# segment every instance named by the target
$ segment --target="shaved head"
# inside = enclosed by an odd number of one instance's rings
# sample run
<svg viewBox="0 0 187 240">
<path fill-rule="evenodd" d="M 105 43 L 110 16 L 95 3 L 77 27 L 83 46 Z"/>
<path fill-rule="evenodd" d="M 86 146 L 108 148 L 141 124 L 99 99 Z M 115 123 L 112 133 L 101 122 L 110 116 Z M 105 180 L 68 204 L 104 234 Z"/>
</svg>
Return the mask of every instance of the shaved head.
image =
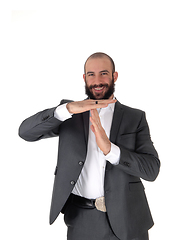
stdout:
<svg viewBox="0 0 187 240">
<path fill-rule="evenodd" d="M 100 52 L 97 52 L 93 54 L 88 57 L 84 65 L 84 73 L 86 73 L 86 66 L 87 62 L 89 59 L 100 58 L 108 58 L 110 60 L 112 69 L 112 73 L 116 72 L 115 71 L 115 65 L 113 59 L 108 55 L 104 53 Z"/>
</svg>

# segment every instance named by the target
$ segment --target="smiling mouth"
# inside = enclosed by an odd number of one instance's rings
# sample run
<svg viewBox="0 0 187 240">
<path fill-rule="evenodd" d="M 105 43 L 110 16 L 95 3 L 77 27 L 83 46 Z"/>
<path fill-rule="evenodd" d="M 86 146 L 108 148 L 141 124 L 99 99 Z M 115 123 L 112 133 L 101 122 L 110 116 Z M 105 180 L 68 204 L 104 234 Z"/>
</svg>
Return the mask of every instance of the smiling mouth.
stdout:
<svg viewBox="0 0 187 240">
<path fill-rule="evenodd" d="M 105 90 L 104 89 L 108 87 L 108 85 L 106 84 L 102 84 L 98 85 L 94 85 L 90 86 L 90 91 L 91 89 L 96 93 L 101 93 Z"/>
<path fill-rule="evenodd" d="M 93 88 L 95 92 L 102 92 L 104 90 L 105 86 L 101 86 L 103 87 L 97 87 Z"/>
</svg>

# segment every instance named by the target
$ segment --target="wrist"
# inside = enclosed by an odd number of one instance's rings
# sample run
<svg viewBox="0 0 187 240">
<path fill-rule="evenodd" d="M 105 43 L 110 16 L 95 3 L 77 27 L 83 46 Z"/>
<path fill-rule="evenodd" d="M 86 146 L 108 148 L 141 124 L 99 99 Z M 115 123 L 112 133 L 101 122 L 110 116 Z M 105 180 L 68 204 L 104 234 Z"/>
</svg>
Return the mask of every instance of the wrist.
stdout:
<svg viewBox="0 0 187 240">
<path fill-rule="evenodd" d="M 61 121 L 64 121 L 70 118 L 71 118 L 72 114 L 70 114 L 66 107 L 67 103 L 60 105 L 55 109 L 54 113 L 54 117 Z"/>
<path fill-rule="evenodd" d="M 73 113 L 71 109 L 71 103 L 68 103 L 66 106 L 67 109 L 70 114 L 74 114 Z"/>
<path fill-rule="evenodd" d="M 103 152 L 103 153 L 105 156 L 109 154 L 111 150 L 111 142 L 110 142 L 106 145 L 108 145 L 106 148 Z"/>
<path fill-rule="evenodd" d="M 121 152 L 119 147 L 116 145 L 112 143 L 111 144 L 111 148 L 110 152 L 106 155 L 105 154 L 105 159 L 110 162 L 110 163 L 114 165 L 118 165 L 120 161 Z"/>
</svg>

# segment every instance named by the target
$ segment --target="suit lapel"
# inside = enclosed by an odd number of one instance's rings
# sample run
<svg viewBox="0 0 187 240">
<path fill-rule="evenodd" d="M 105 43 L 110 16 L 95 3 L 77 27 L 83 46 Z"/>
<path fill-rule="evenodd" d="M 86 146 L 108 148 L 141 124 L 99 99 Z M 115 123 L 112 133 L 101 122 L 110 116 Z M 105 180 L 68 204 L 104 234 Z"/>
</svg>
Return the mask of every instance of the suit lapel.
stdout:
<svg viewBox="0 0 187 240">
<path fill-rule="evenodd" d="M 111 129 L 110 134 L 110 141 L 114 143 L 115 143 L 116 139 L 118 133 L 122 118 L 123 114 L 123 108 L 120 102 L 118 100 L 115 105 L 115 107 L 113 117 Z"/>
<path fill-rule="evenodd" d="M 86 147 L 88 142 L 89 127 L 89 111 L 86 112 L 83 112 L 83 117 L 84 127 L 84 131 L 86 143 Z"/>
</svg>

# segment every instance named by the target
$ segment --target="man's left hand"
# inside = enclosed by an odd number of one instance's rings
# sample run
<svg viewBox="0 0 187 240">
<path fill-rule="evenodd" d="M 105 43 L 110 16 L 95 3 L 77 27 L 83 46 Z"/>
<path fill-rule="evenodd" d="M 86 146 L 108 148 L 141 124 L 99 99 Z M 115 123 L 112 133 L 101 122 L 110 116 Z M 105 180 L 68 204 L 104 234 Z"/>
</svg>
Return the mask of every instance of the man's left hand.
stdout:
<svg viewBox="0 0 187 240">
<path fill-rule="evenodd" d="M 96 139 L 96 142 L 98 146 L 103 153 L 105 155 L 106 155 L 110 152 L 111 148 L 111 143 L 106 134 L 106 133 L 101 124 L 100 118 L 98 113 L 97 109 L 93 109 L 92 111 L 91 109 L 91 115 L 90 120 L 92 124 L 91 127 L 91 129 L 95 135 Z"/>
</svg>

